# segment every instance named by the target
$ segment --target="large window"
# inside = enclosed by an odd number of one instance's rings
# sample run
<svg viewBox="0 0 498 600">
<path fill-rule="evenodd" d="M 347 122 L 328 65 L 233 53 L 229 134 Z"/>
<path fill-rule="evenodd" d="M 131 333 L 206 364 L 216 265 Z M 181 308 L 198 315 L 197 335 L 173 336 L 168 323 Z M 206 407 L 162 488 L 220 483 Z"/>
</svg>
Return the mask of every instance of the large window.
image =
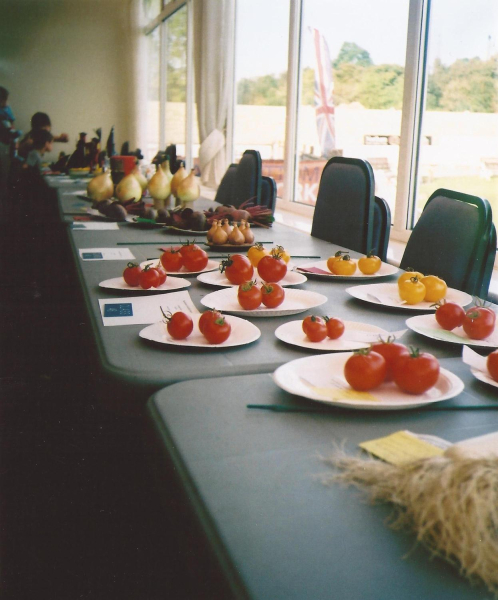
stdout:
<svg viewBox="0 0 498 600">
<path fill-rule="evenodd" d="M 157 28 L 146 37 L 147 55 L 147 96 L 145 117 L 146 119 L 146 135 L 145 158 L 147 162 L 150 162 L 159 150 L 160 112 L 159 113 L 160 97 L 160 29 Z"/>
<path fill-rule="evenodd" d="M 498 226 L 498 2 L 494 0 L 458 0 L 458 11 L 453 0 L 431 0 L 429 42 L 427 64 L 427 89 L 418 172 L 418 187 L 413 221 L 416 221 L 428 198 L 437 188 L 447 188 L 487 198 L 492 204 L 495 222 Z"/>
<path fill-rule="evenodd" d="M 301 26 L 300 97 L 297 140 L 298 174 L 294 199 L 302 203 L 314 205 L 321 173 L 326 162 L 332 156 L 346 156 L 369 160 L 374 170 L 377 194 L 385 198 L 394 212 L 395 204 L 407 31 L 409 0 L 349 0 L 348 2 L 324 0 L 304 0 Z"/>
<path fill-rule="evenodd" d="M 236 7 L 236 51 L 235 56 L 236 102 L 234 121 L 234 157 L 237 162 L 246 148 L 260 151 L 263 161 L 263 174 L 271 176 L 277 181 L 278 195 L 282 194 L 286 119 L 289 14 L 290 0 L 238 0 Z"/>
</svg>

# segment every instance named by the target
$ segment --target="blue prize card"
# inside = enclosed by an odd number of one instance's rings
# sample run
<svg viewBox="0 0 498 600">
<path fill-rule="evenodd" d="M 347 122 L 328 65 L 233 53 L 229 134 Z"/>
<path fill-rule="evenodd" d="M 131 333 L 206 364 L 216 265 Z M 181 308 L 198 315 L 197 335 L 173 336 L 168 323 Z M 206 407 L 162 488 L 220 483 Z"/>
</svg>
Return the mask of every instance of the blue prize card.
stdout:
<svg viewBox="0 0 498 600">
<path fill-rule="evenodd" d="M 118 303 L 114 304 L 105 304 L 104 311 L 104 317 L 128 317 L 133 316 L 133 311 L 131 303 Z"/>
<path fill-rule="evenodd" d="M 103 259 L 103 254 L 100 252 L 83 252 L 81 255 L 84 260 L 92 259 L 94 260 Z"/>
<path fill-rule="evenodd" d="M 74 223 L 73 221 L 72 225 L 72 229 L 85 229 L 85 225 L 82 223 Z"/>
</svg>

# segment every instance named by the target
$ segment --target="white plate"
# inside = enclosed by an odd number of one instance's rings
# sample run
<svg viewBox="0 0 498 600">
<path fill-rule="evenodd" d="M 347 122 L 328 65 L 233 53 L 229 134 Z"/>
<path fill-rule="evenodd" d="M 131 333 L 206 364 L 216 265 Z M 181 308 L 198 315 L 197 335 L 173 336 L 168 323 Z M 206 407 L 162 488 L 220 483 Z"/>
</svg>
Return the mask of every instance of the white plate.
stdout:
<svg viewBox="0 0 498 600">
<path fill-rule="evenodd" d="M 332 351 L 346 351 L 369 347 L 372 341 L 360 341 L 352 339 L 348 339 L 348 332 L 356 337 L 363 332 L 374 333 L 384 338 L 389 337 L 389 332 L 376 326 L 358 322 L 348 321 L 344 321 L 345 331 L 341 337 L 335 340 L 327 338 L 319 342 L 311 342 L 302 330 L 302 319 L 285 323 L 277 328 L 275 332 L 276 337 L 282 341 L 292 345 L 315 350 Z"/>
<path fill-rule="evenodd" d="M 227 312 L 241 314 L 252 317 L 272 317 L 296 314 L 303 312 L 321 305 L 327 302 L 327 297 L 319 293 L 303 290 L 289 288 L 285 290 L 285 298 L 283 303 L 276 308 L 268 308 L 262 305 L 258 309 L 246 311 L 239 304 L 237 298 L 237 287 L 230 287 L 212 293 L 207 295 L 201 299 L 201 303 L 208 308 L 215 308 L 223 312 Z"/>
<path fill-rule="evenodd" d="M 474 376 L 474 377 L 480 381 L 491 385 L 498 388 L 498 382 L 493 379 L 490 375 L 482 371 L 477 369 L 471 368 L 471 372 Z"/>
<path fill-rule="evenodd" d="M 357 268 L 355 273 L 350 276 L 336 275 L 330 272 L 327 266 L 327 260 L 322 260 L 324 261 L 312 262 L 298 265 L 296 268 L 298 271 L 302 268 L 310 268 L 315 267 L 328 272 L 326 273 L 313 273 L 303 272 L 307 275 L 320 278 L 342 280 L 367 280 L 394 275 L 398 270 L 398 268 L 387 263 L 382 262 L 380 270 L 377 273 L 369 275 L 364 274 Z"/>
<path fill-rule="evenodd" d="M 193 276 L 202 273 L 219 269 L 220 262 L 215 260 L 209 259 L 207 265 L 203 270 L 197 271 L 187 271 L 183 265 L 179 271 L 172 271 L 168 272 L 168 275 L 175 276 L 181 275 L 184 276 Z M 142 269 L 149 265 L 156 265 L 160 261 L 159 257 L 158 259 L 143 261 L 140 265 Z"/>
<path fill-rule="evenodd" d="M 219 270 L 201 274 L 197 278 L 198 280 L 206 284 L 224 287 L 239 287 L 229 282 L 224 273 L 221 273 Z M 288 270 L 284 278 L 278 283 L 284 287 L 289 286 L 298 285 L 307 281 L 307 278 L 303 275 L 294 271 Z M 252 279 L 256 281 L 259 286 L 264 282 L 257 274 L 256 269 Z"/>
<path fill-rule="evenodd" d="M 432 302 L 423 302 L 413 305 L 406 304 L 399 298 L 398 286 L 397 282 L 393 283 L 389 283 L 369 284 L 347 288 L 345 292 L 358 299 L 375 304 L 417 311 L 436 311 Z M 452 288 L 448 288 L 446 296 L 446 300 L 465 306 L 472 302 L 472 297 L 466 293 Z"/>
<path fill-rule="evenodd" d="M 491 347 L 494 348 L 498 347 L 498 327 L 494 331 L 488 338 L 481 340 L 477 340 L 469 338 L 461 326 L 451 331 L 447 331 L 440 327 L 436 320 L 434 315 L 418 315 L 408 319 L 405 324 L 413 331 L 432 339 L 471 346 Z"/>
<path fill-rule="evenodd" d="M 134 287 L 130 286 L 124 281 L 123 277 L 119 277 L 107 280 L 106 280 L 99 283 L 99 287 L 107 289 L 131 292 L 165 292 L 177 290 L 190 287 L 191 286 L 191 282 L 185 279 L 178 277 L 167 277 L 166 282 L 157 288 L 144 289 L 139 286 Z"/>
<path fill-rule="evenodd" d="M 166 325 L 161 321 L 151 325 L 145 328 L 139 332 L 140 337 L 152 341 L 164 344 L 188 347 L 215 348 L 221 348 L 237 346 L 248 344 L 255 341 L 260 337 L 261 333 L 258 327 L 246 320 L 238 317 L 228 315 L 224 315 L 226 320 L 231 326 L 232 329 L 229 338 L 224 342 L 220 344 L 209 344 L 204 336 L 199 332 L 196 320 L 202 315 L 192 315 L 194 322 L 194 330 L 186 340 L 176 340 L 170 337 L 167 331 Z"/>
<path fill-rule="evenodd" d="M 310 399 L 336 406 L 364 410 L 387 410 L 410 409 L 445 400 L 455 397 L 463 391 L 465 385 L 456 375 L 444 369 L 440 369 L 440 376 L 435 386 L 423 394 L 419 395 L 411 395 L 403 392 L 393 383 L 385 383 L 370 392 L 355 392 L 346 381 L 343 374 L 345 362 L 353 353 L 345 353 L 317 355 L 294 360 L 278 368 L 273 375 L 274 382 L 285 391 Z"/>
</svg>

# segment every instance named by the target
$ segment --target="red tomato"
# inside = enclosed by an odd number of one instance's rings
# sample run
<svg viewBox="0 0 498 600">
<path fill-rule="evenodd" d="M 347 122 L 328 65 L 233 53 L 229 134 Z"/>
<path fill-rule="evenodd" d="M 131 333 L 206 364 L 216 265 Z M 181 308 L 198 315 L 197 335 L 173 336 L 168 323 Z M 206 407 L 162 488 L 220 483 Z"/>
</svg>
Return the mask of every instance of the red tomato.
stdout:
<svg viewBox="0 0 498 600">
<path fill-rule="evenodd" d="M 196 245 L 196 249 L 192 248 L 187 252 L 183 256 L 183 264 L 186 269 L 191 272 L 201 271 L 207 266 L 208 260 L 208 254 L 203 250 Z"/>
<path fill-rule="evenodd" d="M 259 276 L 266 282 L 277 282 L 283 279 L 287 272 L 287 266 L 284 260 L 278 255 L 269 255 L 264 257 L 259 261 L 257 269 Z"/>
<path fill-rule="evenodd" d="M 478 306 L 467 309 L 463 322 L 463 329 L 470 339 L 484 339 L 490 335 L 494 330 L 495 322 L 495 318 L 491 310 L 487 308 Z"/>
<path fill-rule="evenodd" d="M 140 274 L 142 270 L 138 264 L 129 262 L 123 273 L 123 277 L 125 281 L 129 286 L 136 287 L 139 285 L 140 278 Z"/>
<path fill-rule="evenodd" d="M 357 351 L 346 361 L 344 369 L 344 375 L 347 381 L 352 388 L 358 391 L 368 391 L 377 387 L 384 382 L 387 367 L 384 357 L 370 349 L 363 349 Z"/>
<path fill-rule="evenodd" d="M 345 325 L 341 319 L 332 317 L 325 317 L 326 324 L 327 328 L 327 334 L 330 339 L 337 339 L 343 335 L 345 329 Z"/>
<path fill-rule="evenodd" d="M 166 314 L 161 310 L 165 318 L 168 332 L 173 339 L 180 340 L 185 339 L 192 333 L 193 327 L 193 322 L 190 316 L 185 313 L 180 311 L 173 314 L 170 313 Z"/>
<path fill-rule="evenodd" d="M 225 274 L 228 280 L 234 285 L 239 285 L 243 283 L 251 281 L 254 274 L 254 268 L 247 256 L 237 254 L 229 255 L 226 260 L 223 260 L 220 266 L 220 271 Z"/>
<path fill-rule="evenodd" d="M 327 326 L 325 321 L 319 316 L 312 315 L 305 317 L 302 323 L 302 328 L 304 332 L 311 342 L 319 342 L 323 340 L 327 337 Z"/>
<path fill-rule="evenodd" d="M 443 300 L 436 304 L 436 310 L 435 317 L 438 324 L 444 329 L 450 331 L 462 325 L 465 317 L 465 311 L 461 306 L 453 302 L 448 302 Z"/>
<path fill-rule="evenodd" d="M 205 324 L 203 334 L 207 340 L 211 344 L 220 344 L 227 340 L 230 335 L 231 331 L 231 325 L 227 322 L 223 316 L 220 317 L 216 319 L 207 321 Z"/>
<path fill-rule="evenodd" d="M 433 387 L 438 380 L 440 368 L 438 361 L 432 354 L 420 352 L 418 348 L 412 348 L 408 354 L 399 357 L 394 366 L 394 381 L 399 388 L 406 393 L 419 395 Z"/>
<path fill-rule="evenodd" d="M 262 295 L 262 301 L 265 306 L 269 308 L 275 308 L 282 304 L 285 298 L 285 292 L 283 288 L 277 283 L 266 283 L 261 287 Z"/>
<path fill-rule="evenodd" d="M 156 268 L 152 267 L 151 265 L 147 265 L 140 273 L 139 284 L 143 289 L 149 289 L 152 287 L 157 288 L 160 284 L 161 277 L 159 273 Z"/>
<path fill-rule="evenodd" d="M 179 250 L 171 247 L 163 252 L 160 258 L 162 264 L 164 268 L 167 272 L 178 271 L 180 270 L 183 264 L 183 259 L 182 255 Z"/>
<path fill-rule="evenodd" d="M 195 250 L 199 250 L 201 249 L 198 245 L 193 242 L 189 242 L 187 241 L 186 243 L 182 245 L 179 249 L 180 255 L 184 256 L 191 251 Z"/>
<path fill-rule="evenodd" d="M 203 333 L 205 326 L 208 321 L 215 320 L 221 318 L 222 316 L 221 312 L 220 312 L 215 309 L 204 311 L 201 315 L 198 322 L 198 326 L 201 333 Z"/>
<path fill-rule="evenodd" d="M 492 378 L 496 381 L 498 381 L 498 350 L 494 350 L 487 358 L 487 368 Z"/>
<path fill-rule="evenodd" d="M 409 355 L 409 350 L 402 344 L 396 343 L 394 337 L 388 337 L 386 341 L 381 340 L 371 346 L 372 350 L 382 355 L 385 359 L 387 368 L 386 371 L 385 381 L 393 381 L 393 375 L 394 365 L 401 356 Z"/>
<path fill-rule="evenodd" d="M 158 272 L 160 277 L 160 281 L 159 285 L 160 285 L 164 284 L 167 278 L 167 274 L 165 269 L 163 267 L 161 262 L 159 261 L 157 265 L 154 267 L 157 271 Z"/>
<path fill-rule="evenodd" d="M 258 288 L 255 281 L 246 281 L 239 286 L 238 291 L 238 301 L 242 308 L 246 310 L 253 310 L 257 308 L 261 305 L 262 301 L 262 293 L 260 288 Z"/>
</svg>

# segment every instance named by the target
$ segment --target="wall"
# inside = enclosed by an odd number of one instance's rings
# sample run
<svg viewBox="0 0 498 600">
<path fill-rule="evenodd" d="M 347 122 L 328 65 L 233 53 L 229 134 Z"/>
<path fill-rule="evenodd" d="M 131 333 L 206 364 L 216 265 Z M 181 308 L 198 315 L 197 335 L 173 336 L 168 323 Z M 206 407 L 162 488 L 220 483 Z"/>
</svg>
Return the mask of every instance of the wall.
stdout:
<svg viewBox="0 0 498 600">
<path fill-rule="evenodd" d="M 104 143 L 111 127 L 115 125 L 115 139 L 118 152 L 123 141 L 129 140 L 132 148 L 136 147 L 136 121 L 134 87 L 134 62 L 132 58 L 134 43 L 130 21 L 131 0 L 2 0 L 0 24 L 0 84 L 10 91 L 9 101 L 16 117 L 16 125 L 25 132 L 29 131 L 31 115 L 37 111 L 49 113 L 54 133 L 69 133 L 70 144 L 55 144 L 51 157 L 55 157 L 60 150 L 73 151 L 79 132 L 84 131 L 92 135 L 95 128 L 102 127 Z"/>
</svg>

